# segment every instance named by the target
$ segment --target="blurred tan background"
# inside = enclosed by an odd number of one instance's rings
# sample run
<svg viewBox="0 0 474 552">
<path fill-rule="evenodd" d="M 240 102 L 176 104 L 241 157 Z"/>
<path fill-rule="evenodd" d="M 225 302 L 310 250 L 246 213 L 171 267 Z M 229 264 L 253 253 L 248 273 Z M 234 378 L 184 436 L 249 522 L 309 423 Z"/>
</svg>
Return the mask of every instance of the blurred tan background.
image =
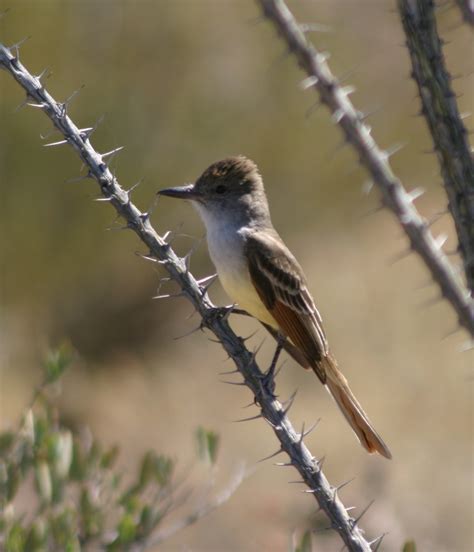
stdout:
<svg viewBox="0 0 474 552">
<path fill-rule="evenodd" d="M 48 89 L 60 101 L 84 84 L 69 113 L 80 126 L 89 126 L 106 114 L 92 142 L 100 152 L 126 145 L 113 164 L 124 188 L 145 177 L 133 198 L 141 209 L 149 208 L 159 188 L 194 180 L 207 165 L 225 155 L 243 153 L 257 162 L 263 174 L 276 226 L 304 267 L 335 353 L 354 390 L 394 454 L 391 462 L 365 455 L 319 382 L 288 359 L 278 379 L 277 390 L 283 399 L 300 389 L 291 416 L 296 426 L 322 418 L 321 426 L 306 440 L 315 456 L 326 455 L 325 472 L 334 485 L 356 476 L 356 480 L 340 493 L 346 505 L 357 506 L 356 513 L 375 498 L 362 524 L 372 538 L 387 531 L 382 550 L 399 550 L 405 539 L 415 538 L 420 550 L 466 552 L 473 549 L 472 354 L 459 352 L 468 337 L 461 331 L 452 335 L 456 318 L 446 303 L 427 304 L 439 294 L 416 256 L 392 263 L 407 243 L 388 212 L 365 216 L 378 206 L 379 192 L 362 193 L 366 177 L 349 148 L 340 149 L 341 135 L 323 107 L 306 116 L 316 99 L 313 91 L 302 92 L 297 85 L 303 76 L 268 22 L 258 22 L 259 10 L 251 0 L 165 0 L 132 2 L 11 0 L 0 5 L 12 9 L 0 22 L 0 41 L 11 44 L 31 34 L 20 55 L 33 73 L 49 67 Z M 24 95 L 7 74 L 0 74 L 0 238 L 1 264 L 0 297 L 0 430 L 14 425 L 40 376 L 40 360 L 49 346 L 68 338 L 81 356 L 65 377 L 61 402 L 65 415 L 79 425 L 87 424 L 104 442 L 120 444 L 123 469 L 128 471 L 147 447 L 176 457 L 183 471 L 195 458 L 193 434 L 198 424 L 218 431 L 222 437 L 218 484 L 223 486 L 242 460 L 250 466 L 276 449 L 276 440 L 265 422 L 231 423 L 257 411 L 241 408 L 252 399 L 247 389 L 223 384 L 218 373 L 231 368 L 222 349 L 200 333 L 175 341 L 199 323 L 186 299 L 152 302 L 161 275 L 133 253 L 145 250 L 131 233 L 106 230 L 116 219 L 109 205 L 92 201 L 99 193 L 94 182 L 65 183 L 80 173 L 80 162 L 68 147 L 45 149 L 39 135 L 51 129 L 44 115 L 28 107 L 15 112 Z M 446 208 L 446 199 L 424 122 L 415 116 L 419 107 L 394 2 L 345 0 L 290 3 L 301 22 L 327 24 L 333 31 L 311 35 L 317 47 L 331 52 L 330 67 L 358 88 L 352 99 L 361 111 L 375 111 L 370 120 L 376 140 L 384 147 L 407 143 L 391 163 L 408 188 L 423 186 L 427 192 L 416 204 L 427 218 Z M 221 509 L 169 541 L 161 550 L 231 551 L 286 550 L 292 531 L 326 526 L 311 497 L 289 482 L 297 473 L 266 461 Z M 453 5 L 438 14 L 451 74 L 462 76 L 454 82 L 462 113 L 473 109 L 472 36 Z M 204 230 L 191 206 L 164 199 L 154 209 L 153 222 L 161 234 L 170 228 L 202 239 Z M 204 241 L 193 256 L 191 269 L 199 278 L 212 272 Z M 316 533 L 317 551 L 338 551 L 342 544 L 331 531 Z M 448 215 L 434 225 L 434 233 L 449 233 L 446 250 L 455 249 L 456 241 Z M 245 336 L 258 327 L 253 321 L 234 318 L 234 327 Z M 268 337 L 259 356 L 262 367 L 269 364 L 274 347 Z M 172 244 L 182 254 L 195 242 L 182 235 Z M 196 468 L 190 478 L 197 487 L 205 485 L 206 473 Z M 219 305 L 229 302 L 217 283 L 210 294 Z M 261 329 L 250 344 L 257 346 L 266 335 Z"/>
</svg>

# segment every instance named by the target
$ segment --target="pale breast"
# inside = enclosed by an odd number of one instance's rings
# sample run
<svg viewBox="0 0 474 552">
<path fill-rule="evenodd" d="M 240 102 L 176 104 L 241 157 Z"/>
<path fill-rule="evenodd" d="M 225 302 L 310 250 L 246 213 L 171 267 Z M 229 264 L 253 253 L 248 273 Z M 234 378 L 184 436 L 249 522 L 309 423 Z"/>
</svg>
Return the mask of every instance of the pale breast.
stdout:
<svg viewBox="0 0 474 552">
<path fill-rule="evenodd" d="M 250 278 L 247 261 L 244 256 L 245 236 L 245 229 L 233 229 L 221 224 L 219 228 L 208 228 L 207 240 L 210 255 L 218 274 L 222 285 L 228 295 L 238 306 L 263 322 L 276 328 L 276 322 L 263 304 Z"/>
</svg>

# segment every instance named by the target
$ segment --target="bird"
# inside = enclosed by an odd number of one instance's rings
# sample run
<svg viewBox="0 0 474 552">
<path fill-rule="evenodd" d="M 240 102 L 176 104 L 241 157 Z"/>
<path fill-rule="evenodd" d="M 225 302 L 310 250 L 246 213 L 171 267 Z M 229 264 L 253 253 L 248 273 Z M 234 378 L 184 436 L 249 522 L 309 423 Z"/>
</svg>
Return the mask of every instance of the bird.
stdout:
<svg viewBox="0 0 474 552">
<path fill-rule="evenodd" d="M 297 363 L 307 369 L 312 369 L 333 398 L 363 447 L 370 453 L 377 453 L 386 458 L 392 458 L 389 449 L 377 432 L 350 388 L 330 350 L 322 319 L 311 294 L 302 268 L 273 226 L 262 177 L 255 162 L 242 155 L 225 158 L 210 165 L 194 183 L 160 190 L 157 194 L 191 201 L 204 222 L 209 253 L 224 290 L 239 307 L 261 322 L 278 341 L 277 350 L 284 347 Z"/>
</svg>

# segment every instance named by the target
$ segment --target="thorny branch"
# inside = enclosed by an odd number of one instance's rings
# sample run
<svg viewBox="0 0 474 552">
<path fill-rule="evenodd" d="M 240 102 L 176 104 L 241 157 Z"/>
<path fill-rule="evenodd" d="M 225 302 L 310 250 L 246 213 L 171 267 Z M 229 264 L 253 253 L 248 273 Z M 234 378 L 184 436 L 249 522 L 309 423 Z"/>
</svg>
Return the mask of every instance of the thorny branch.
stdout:
<svg viewBox="0 0 474 552">
<path fill-rule="evenodd" d="M 467 284 L 474 297 L 474 160 L 471 154 L 466 130 L 458 110 L 455 94 L 450 85 L 451 78 L 445 67 L 441 41 L 438 35 L 435 14 L 435 8 L 432 0 L 398 0 L 398 8 L 406 37 L 413 70 L 412 75 L 417 85 L 422 105 L 422 112 L 428 124 L 440 165 L 448 200 L 448 206 L 454 220 L 458 237 L 460 251 L 464 264 Z"/>
<path fill-rule="evenodd" d="M 273 394 L 273 383 L 266 380 L 256 361 L 256 354 L 246 348 L 243 340 L 234 333 L 228 324 L 229 309 L 215 307 L 210 300 L 205 286 L 199 284 L 189 271 L 185 259 L 178 257 L 164 237 L 159 236 L 151 225 L 149 213 L 142 212 L 131 202 L 130 193 L 123 189 L 108 167 L 105 157 L 114 153 L 100 154 L 91 146 L 90 139 L 93 128 L 79 129 L 67 114 L 68 103 L 58 103 L 46 90 L 38 77 L 33 76 L 21 63 L 18 56 L 18 48 L 7 48 L 0 43 L 0 66 L 7 70 L 21 87 L 26 91 L 28 104 L 42 110 L 65 139 L 61 142 L 71 145 L 88 169 L 88 176 L 98 182 L 104 201 L 110 202 L 126 223 L 125 228 L 133 230 L 149 250 L 147 258 L 161 264 L 179 285 L 183 295 L 190 300 L 202 318 L 201 327 L 212 331 L 234 362 L 261 409 L 261 417 L 271 426 L 281 446 L 271 457 L 283 452 L 289 455 L 290 462 L 298 471 L 304 484 L 308 487 L 306 491 L 314 496 L 320 508 L 329 518 L 331 527 L 337 532 L 350 552 L 369 552 L 376 549 L 381 541 L 381 536 L 370 543 L 365 538 L 358 524 L 359 519 L 352 519 L 338 495 L 337 488 L 330 484 L 323 473 L 321 463 L 310 452 L 304 441 L 306 431 L 296 432 L 287 415 L 293 399 L 282 405 Z"/>
<path fill-rule="evenodd" d="M 474 0 L 456 0 L 459 7 L 461 11 L 463 17 L 466 22 L 474 26 Z"/>
<path fill-rule="evenodd" d="M 327 55 L 318 51 L 307 39 L 301 27 L 297 22 L 283 0 L 257 0 L 263 10 L 265 16 L 272 22 L 290 50 L 296 57 L 300 66 L 308 75 L 304 82 L 305 86 L 315 88 L 319 94 L 320 101 L 330 109 L 333 119 L 342 129 L 346 139 L 356 150 L 363 164 L 382 193 L 383 204 L 392 211 L 409 239 L 411 247 L 421 257 L 440 288 L 443 296 L 447 299 L 457 314 L 459 322 L 474 338 L 474 300 L 456 274 L 441 248 L 441 244 L 431 234 L 428 223 L 420 216 L 412 201 L 419 195 L 407 192 L 400 181 L 394 174 L 388 161 L 389 153 L 380 149 L 372 137 L 370 128 L 365 124 L 363 114 L 356 110 L 348 97 L 354 89 L 341 87 L 338 81 L 332 74 L 326 61 Z"/>
</svg>

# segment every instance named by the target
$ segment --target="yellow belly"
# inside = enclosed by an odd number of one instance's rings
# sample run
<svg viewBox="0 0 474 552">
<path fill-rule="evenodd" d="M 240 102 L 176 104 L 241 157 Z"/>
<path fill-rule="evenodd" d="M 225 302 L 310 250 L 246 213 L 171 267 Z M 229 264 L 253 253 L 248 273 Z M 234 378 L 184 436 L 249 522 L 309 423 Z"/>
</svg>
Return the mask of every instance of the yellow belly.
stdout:
<svg viewBox="0 0 474 552">
<path fill-rule="evenodd" d="M 278 329 L 276 322 L 261 300 L 251 280 L 247 269 L 242 267 L 234 267 L 234 270 L 220 269 L 220 271 L 218 266 L 218 272 L 220 280 L 224 289 L 231 299 L 242 309 L 246 311 L 254 317 L 276 329 Z"/>
</svg>

